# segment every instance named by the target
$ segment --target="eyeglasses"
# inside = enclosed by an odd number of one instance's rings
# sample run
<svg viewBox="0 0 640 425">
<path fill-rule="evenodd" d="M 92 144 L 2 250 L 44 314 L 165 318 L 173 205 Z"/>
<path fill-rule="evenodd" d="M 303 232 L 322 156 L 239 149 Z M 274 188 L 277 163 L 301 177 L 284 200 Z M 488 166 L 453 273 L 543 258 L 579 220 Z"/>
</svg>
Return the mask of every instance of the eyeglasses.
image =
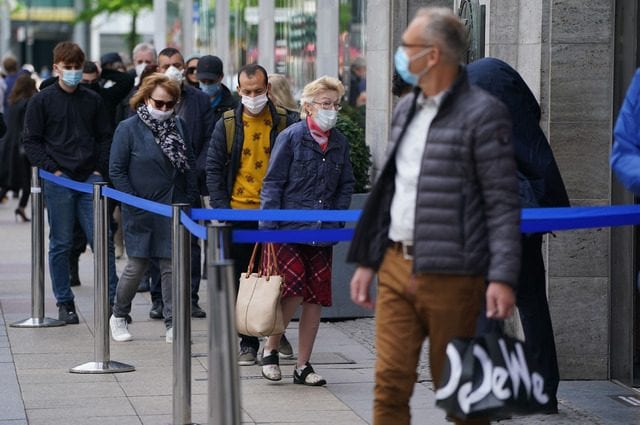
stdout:
<svg viewBox="0 0 640 425">
<path fill-rule="evenodd" d="M 188 67 L 186 71 L 187 74 L 195 74 L 197 69 L 196 67 Z"/>
<path fill-rule="evenodd" d="M 155 104 L 157 108 L 164 108 L 165 106 L 169 109 L 173 108 L 178 102 L 174 100 L 170 101 L 167 101 L 157 100 L 151 97 L 150 98 Z"/>
<path fill-rule="evenodd" d="M 341 111 L 342 107 L 340 103 L 324 102 L 317 102 L 313 101 L 312 103 L 318 105 L 320 105 L 322 109 L 327 110 L 333 109 L 337 111 Z"/>
</svg>

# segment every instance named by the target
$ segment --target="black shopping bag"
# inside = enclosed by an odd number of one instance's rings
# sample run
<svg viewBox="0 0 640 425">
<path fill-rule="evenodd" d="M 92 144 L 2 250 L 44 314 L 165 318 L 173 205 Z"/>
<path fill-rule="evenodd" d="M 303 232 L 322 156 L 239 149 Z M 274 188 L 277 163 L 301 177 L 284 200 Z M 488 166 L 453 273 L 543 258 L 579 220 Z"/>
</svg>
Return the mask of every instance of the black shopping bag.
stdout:
<svg viewBox="0 0 640 425">
<path fill-rule="evenodd" d="M 482 417 L 495 418 L 503 417 L 512 413 L 521 414 L 531 414 L 545 411 L 550 402 L 550 396 L 544 392 L 544 379 L 538 367 L 532 363 L 525 350 L 524 342 L 501 333 L 492 332 L 475 338 L 455 338 L 448 345 L 446 351 L 447 358 L 440 382 L 436 391 L 436 405 L 444 410 L 451 416 L 461 419 Z"/>
</svg>

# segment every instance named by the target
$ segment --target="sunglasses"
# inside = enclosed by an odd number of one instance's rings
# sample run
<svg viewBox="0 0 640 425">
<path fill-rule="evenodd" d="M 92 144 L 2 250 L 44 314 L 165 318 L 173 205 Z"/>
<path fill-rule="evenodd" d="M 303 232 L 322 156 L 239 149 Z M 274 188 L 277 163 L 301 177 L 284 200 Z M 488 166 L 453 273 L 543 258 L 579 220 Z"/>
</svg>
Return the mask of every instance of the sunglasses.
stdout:
<svg viewBox="0 0 640 425">
<path fill-rule="evenodd" d="M 177 101 L 173 100 L 171 101 L 167 101 L 157 100 L 151 97 L 149 98 L 153 101 L 157 108 L 162 108 L 166 106 L 166 107 L 170 109 L 174 107 L 177 103 Z"/>
<path fill-rule="evenodd" d="M 188 67 L 186 71 L 187 74 L 194 74 L 196 73 L 196 69 L 198 68 L 194 67 Z"/>
</svg>

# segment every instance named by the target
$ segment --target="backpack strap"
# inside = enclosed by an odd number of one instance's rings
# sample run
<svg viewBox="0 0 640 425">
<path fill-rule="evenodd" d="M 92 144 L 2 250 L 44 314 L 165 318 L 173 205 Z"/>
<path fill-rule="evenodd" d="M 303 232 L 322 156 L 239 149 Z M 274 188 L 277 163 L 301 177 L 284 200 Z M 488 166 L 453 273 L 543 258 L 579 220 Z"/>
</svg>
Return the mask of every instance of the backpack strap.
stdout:
<svg viewBox="0 0 640 425">
<path fill-rule="evenodd" d="M 225 128 L 226 138 L 227 152 L 229 156 L 231 154 L 233 142 L 235 134 L 235 111 L 232 109 L 223 112 L 223 120 Z"/>
<path fill-rule="evenodd" d="M 281 107 L 277 106 L 276 107 L 276 111 L 279 117 L 279 120 L 277 124 L 277 132 L 278 134 L 284 130 L 286 128 L 287 124 L 287 113 L 285 109 Z"/>
</svg>

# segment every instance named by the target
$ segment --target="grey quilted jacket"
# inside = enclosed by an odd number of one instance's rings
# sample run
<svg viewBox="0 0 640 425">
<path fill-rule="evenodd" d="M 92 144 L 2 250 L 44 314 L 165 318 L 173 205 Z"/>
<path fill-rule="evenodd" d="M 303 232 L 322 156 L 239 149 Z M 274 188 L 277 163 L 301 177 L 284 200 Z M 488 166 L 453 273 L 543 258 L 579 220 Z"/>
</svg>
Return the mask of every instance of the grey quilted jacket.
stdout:
<svg viewBox="0 0 640 425">
<path fill-rule="evenodd" d="M 462 66 L 458 79 L 445 95 L 429 130 L 418 185 L 414 232 L 414 272 L 471 275 L 483 274 L 489 281 L 501 282 L 516 287 L 520 264 L 520 210 L 516 169 L 513 147 L 510 141 L 511 123 L 508 111 L 500 101 L 481 89 L 469 85 L 465 70 Z M 395 157 L 398 145 L 415 113 L 418 91 L 403 98 L 393 114 L 390 155 L 369 197 L 357 226 L 348 257 L 349 261 L 376 269 L 380 266 L 389 243 L 390 206 L 394 191 L 394 179 L 396 172 Z"/>
</svg>

